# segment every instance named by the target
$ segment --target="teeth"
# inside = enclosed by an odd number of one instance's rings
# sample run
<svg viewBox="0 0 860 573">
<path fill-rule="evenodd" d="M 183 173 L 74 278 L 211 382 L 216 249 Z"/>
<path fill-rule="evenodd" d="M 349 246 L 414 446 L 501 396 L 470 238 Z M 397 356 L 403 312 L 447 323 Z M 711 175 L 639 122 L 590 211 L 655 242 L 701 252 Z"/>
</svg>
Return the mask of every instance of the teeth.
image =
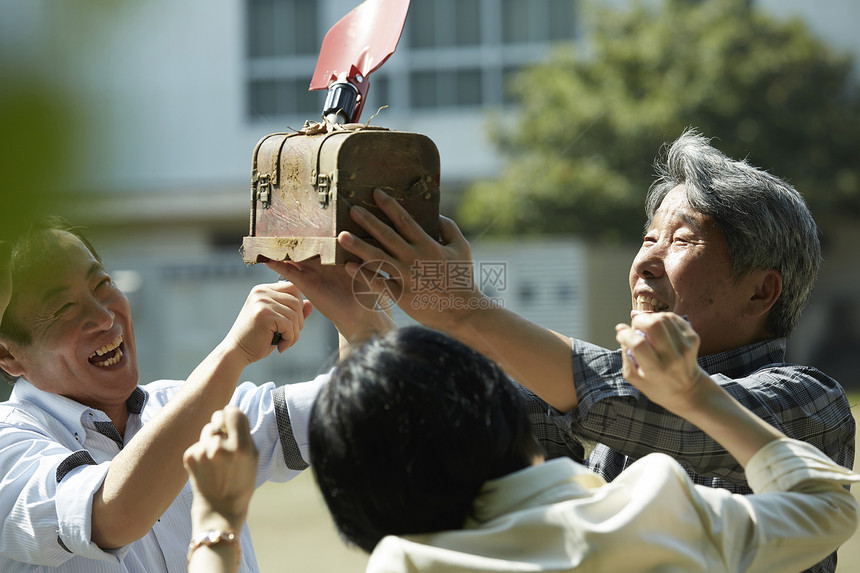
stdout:
<svg viewBox="0 0 860 573">
<path fill-rule="evenodd" d="M 98 366 L 105 367 L 111 366 L 118 363 L 122 359 L 123 355 L 122 350 L 117 350 L 116 354 L 112 357 L 105 361 L 104 362 L 96 363 Z"/>
<path fill-rule="evenodd" d="M 636 297 L 637 310 L 648 311 L 654 311 L 658 312 L 667 309 L 669 306 L 662 303 L 654 297 L 649 297 L 644 295 L 640 295 Z"/>
<path fill-rule="evenodd" d="M 118 337 L 112 342 L 95 351 L 90 357 L 101 356 L 117 348 L 123 341 L 122 334 Z M 121 356 L 121 350 L 118 354 Z"/>
</svg>

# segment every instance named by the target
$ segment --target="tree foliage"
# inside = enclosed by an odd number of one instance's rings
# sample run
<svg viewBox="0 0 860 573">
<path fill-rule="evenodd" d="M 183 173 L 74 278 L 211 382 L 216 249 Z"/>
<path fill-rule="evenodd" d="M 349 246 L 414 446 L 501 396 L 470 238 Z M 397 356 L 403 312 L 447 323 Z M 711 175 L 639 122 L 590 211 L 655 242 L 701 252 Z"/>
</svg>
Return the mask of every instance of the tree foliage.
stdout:
<svg viewBox="0 0 860 573">
<path fill-rule="evenodd" d="M 499 179 L 478 182 L 465 190 L 457 217 L 466 230 L 503 234 L 571 233 L 599 239 L 633 238 L 642 231 L 644 195 L 653 178 L 653 161 L 662 144 L 678 137 L 686 127 L 695 127 L 728 156 L 744 159 L 792 182 L 806 197 L 814 212 L 838 210 L 860 216 L 860 92 L 851 75 L 852 61 L 813 36 L 801 21 L 776 19 L 750 7 L 746 0 L 715 0 L 703 2 L 664 0 L 659 3 L 636 3 L 620 8 L 593 8 L 586 42 L 560 47 L 546 62 L 520 72 L 512 84 L 519 111 L 515 123 L 494 122 L 493 140 L 505 161 Z"/>
</svg>

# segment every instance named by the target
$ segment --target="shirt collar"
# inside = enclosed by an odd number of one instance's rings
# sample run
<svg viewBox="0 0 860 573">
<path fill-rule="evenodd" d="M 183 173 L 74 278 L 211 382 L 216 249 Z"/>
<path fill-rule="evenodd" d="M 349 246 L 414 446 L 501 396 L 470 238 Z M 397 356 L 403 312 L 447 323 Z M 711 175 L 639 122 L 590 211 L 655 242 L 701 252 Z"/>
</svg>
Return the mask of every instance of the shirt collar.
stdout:
<svg viewBox="0 0 860 573">
<path fill-rule="evenodd" d="M 709 375 L 722 374 L 731 378 L 742 377 L 767 365 L 785 362 L 787 339 L 783 338 L 773 338 L 724 352 L 698 358 L 698 363 Z"/>
<path fill-rule="evenodd" d="M 59 422 L 73 434 L 83 431 L 81 420 L 87 412 L 97 410 L 60 395 L 40 390 L 24 378 L 20 378 L 14 384 L 10 402 L 29 403 Z M 148 398 L 148 393 L 141 386 L 137 386 L 126 401 L 129 413 L 133 415 L 139 415 L 142 411 Z"/>
<path fill-rule="evenodd" d="M 487 481 L 481 488 L 473 504 L 473 515 L 467 518 L 465 526 L 469 528 L 503 515 L 526 508 L 553 504 L 565 500 L 585 495 L 591 490 L 605 484 L 604 480 L 583 466 L 565 457 L 550 460 L 538 465 L 528 467 L 497 479 Z"/>
</svg>

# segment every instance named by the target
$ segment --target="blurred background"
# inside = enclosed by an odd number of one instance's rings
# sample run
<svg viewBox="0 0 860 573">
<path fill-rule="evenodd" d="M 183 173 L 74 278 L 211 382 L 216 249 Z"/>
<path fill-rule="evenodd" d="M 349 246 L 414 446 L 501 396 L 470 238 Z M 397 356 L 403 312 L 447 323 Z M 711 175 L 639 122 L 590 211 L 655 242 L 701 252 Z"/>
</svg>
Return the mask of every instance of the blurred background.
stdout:
<svg viewBox="0 0 860 573">
<path fill-rule="evenodd" d="M 688 127 L 696 127 L 723 151 L 788 179 L 805 195 L 821 227 L 825 259 L 817 286 L 790 348 L 790 360 L 815 365 L 837 378 L 854 397 L 860 388 L 852 355 L 860 348 L 860 253 L 860 34 L 860 4 L 852 0 L 592 0 L 413 0 L 398 50 L 373 77 L 363 117 L 376 125 L 427 134 L 439 147 L 442 169 L 442 213 L 454 218 L 469 235 L 477 261 L 504 272 L 481 284 L 509 308 L 559 332 L 613 346 L 615 323 L 629 319 L 627 272 L 640 240 L 644 197 L 658 150 Z M 58 211 L 84 227 L 132 302 L 142 381 L 185 377 L 227 332 L 251 285 L 276 279 L 268 268 L 245 266 L 238 251 L 249 226 L 251 154 L 257 141 L 269 133 L 293 129 L 319 117 L 325 93 L 307 91 L 323 36 L 359 0 L 135 0 L 0 0 L 0 239 L 19 230 L 35 214 Z M 337 543 L 307 475 L 293 487 L 266 488 L 257 496 L 258 548 L 264 572 L 283 569 L 283 551 L 308 554 L 315 571 L 343 570 L 328 547 Z M 313 316 L 294 350 L 250 366 L 247 379 L 287 383 L 308 379 L 332 362 L 337 336 L 323 318 Z M 860 557 L 860 540 L 844 547 L 841 572 Z"/>
</svg>

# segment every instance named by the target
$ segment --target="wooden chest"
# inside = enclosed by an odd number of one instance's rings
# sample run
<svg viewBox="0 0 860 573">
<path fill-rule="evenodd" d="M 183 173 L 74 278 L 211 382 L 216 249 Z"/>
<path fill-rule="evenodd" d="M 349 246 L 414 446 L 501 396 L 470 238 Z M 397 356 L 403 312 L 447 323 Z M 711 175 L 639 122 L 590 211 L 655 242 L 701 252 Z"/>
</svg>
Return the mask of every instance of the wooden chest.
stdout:
<svg viewBox="0 0 860 573">
<path fill-rule="evenodd" d="M 379 188 L 398 200 L 433 238 L 438 238 L 440 162 L 437 148 L 429 138 L 421 134 L 395 131 L 358 124 L 326 128 L 334 130 L 318 134 L 306 128 L 296 133 L 279 133 L 266 136 L 255 147 L 252 163 L 250 233 L 243 241 L 243 258 L 248 263 L 258 263 L 262 259 L 302 261 L 319 255 L 323 264 L 339 264 L 355 258 L 336 244 L 336 236 L 342 231 L 349 231 L 368 240 L 368 234 L 349 218 L 349 207 L 358 204 L 390 224 L 375 204 L 372 197 L 373 190 Z"/>
</svg>

